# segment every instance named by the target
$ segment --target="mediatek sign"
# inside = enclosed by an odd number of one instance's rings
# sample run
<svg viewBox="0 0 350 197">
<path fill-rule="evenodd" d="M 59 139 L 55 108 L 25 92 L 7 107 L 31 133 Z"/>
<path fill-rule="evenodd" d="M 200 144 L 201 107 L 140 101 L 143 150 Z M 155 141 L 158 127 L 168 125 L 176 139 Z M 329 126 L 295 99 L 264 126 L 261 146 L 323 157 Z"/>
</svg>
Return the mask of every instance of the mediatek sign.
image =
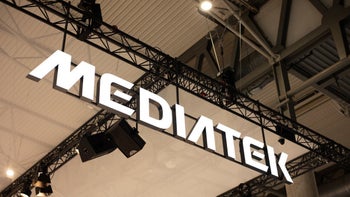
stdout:
<svg viewBox="0 0 350 197">
<path fill-rule="evenodd" d="M 293 183 L 293 182 L 285 166 L 288 155 L 282 151 L 278 156 L 275 155 L 274 148 L 249 136 L 245 136 L 241 138 L 241 133 L 220 123 L 214 125 L 213 120 L 202 115 L 196 121 L 190 132 L 186 132 L 185 121 L 185 108 L 178 104 L 170 107 L 166 100 L 159 96 L 143 88 L 138 88 L 138 107 L 136 111 L 138 121 L 150 127 L 161 130 L 169 129 L 173 125 L 174 136 L 196 143 L 203 136 L 205 148 L 216 151 L 215 130 L 222 132 L 224 136 L 223 148 L 225 151 L 225 156 L 232 160 L 237 161 L 234 145 L 237 139 L 241 139 L 240 147 L 241 163 L 260 172 L 268 173 L 276 177 L 283 176 L 288 183 Z M 128 117 L 134 114 L 135 110 L 120 103 L 131 100 L 132 96 L 125 93 L 132 88 L 134 84 L 110 73 L 105 73 L 99 78 L 98 85 L 96 89 L 96 98 L 94 98 L 95 92 L 95 67 L 87 62 L 81 61 L 75 68 L 71 70 L 71 56 L 61 51 L 56 51 L 33 70 L 29 73 L 28 77 L 36 81 L 43 79 L 48 73 L 56 68 L 54 87 L 62 91 L 67 92 L 75 84 L 81 80 L 80 89 L 79 93 L 81 98 L 89 102 L 96 100 L 98 106 L 124 117 Z M 152 117 L 150 113 L 150 104 L 156 105 L 159 112 L 159 117 Z M 118 88 L 111 93 L 111 86 Z"/>
</svg>

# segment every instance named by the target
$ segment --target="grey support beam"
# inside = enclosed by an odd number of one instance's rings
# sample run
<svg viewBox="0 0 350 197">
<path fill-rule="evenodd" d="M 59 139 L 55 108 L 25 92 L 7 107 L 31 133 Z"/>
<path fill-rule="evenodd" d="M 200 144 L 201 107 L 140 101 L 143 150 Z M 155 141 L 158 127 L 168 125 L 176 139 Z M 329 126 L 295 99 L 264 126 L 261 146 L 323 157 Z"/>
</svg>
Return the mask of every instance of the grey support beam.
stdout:
<svg viewBox="0 0 350 197">
<path fill-rule="evenodd" d="M 350 8 L 345 8 L 337 4 L 331 8 L 323 18 L 322 25 L 317 28 L 300 39 L 296 42 L 280 52 L 279 61 L 284 60 L 286 58 L 293 58 L 299 55 L 303 52 L 311 48 L 314 44 L 318 42 L 324 38 L 329 34 L 331 25 L 339 22 L 346 18 L 349 18 L 350 14 Z M 260 66 L 253 72 L 244 77 L 236 82 L 236 87 L 241 90 L 245 89 L 254 82 L 263 76 L 267 74 L 272 72 L 272 64 L 265 63 Z M 343 51 L 342 54 L 348 54 L 346 46 L 342 46 L 346 49 L 341 49 L 341 44 L 338 51 Z M 340 34 L 336 34 L 340 37 Z"/>
<path fill-rule="evenodd" d="M 341 70 L 350 65 L 350 57 L 348 57 L 342 59 L 336 63 L 324 70 L 305 81 L 299 86 L 293 89 L 288 91 L 286 96 L 283 98 L 280 99 L 283 99 L 287 97 L 288 98 L 289 98 L 293 96 L 299 92 L 312 85 L 326 78 L 334 73 L 339 72 L 337 71 Z"/>
<path fill-rule="evenodd" d="M 328 33 L 328 27 L 324 25 L 322 25 L 317 28 L 284 50 L 280 53 L 280 61 L 286 58 L 287 57 L 295 56 L 308 49 L 312 47 L 312 45 L 316 43 L 326 36 Z M 260 78 L 273 71 L 272 66 L 270 63 L 264 63 L 252 72 L 236 82 L 236 88 L 240 90 L 244 90 L 245 89 L 254 82 L 260 79 Z"/>
<path fill-rule="evenodd" d="M 274 62 L 274 60 L 273 58 L 269 53 L 262 49 L 254 42 L 250 39 L 245 36 L 233 28 L 228 22 L 221 18 L 217 15 L 216 14 L 211 12 L 207 12 L 208 15 L 214 19 L 219 23 L 224 26 L 224 27 L 235 35 L 250 46 L 251 47 L 262 55 L 270 62 Z"/>
<path fill-rule="evenodd" d="M 204 54 L 200 54 L 199 56 L 196 56 L 196 62 L 195 67 L 196 67 L 198 71 L 202 71 L 203 60 L 205 56 Z"/>
<path fill-rule="evenodd" d="M 326 6 L 319 0 L 309 0 L 312 5 L 323 15 L 324 15 L 326 14 L 328 10 Z"/>
<path fill-rule="evenodd" d="M 280 106 L 280 113 L 292 119 L 292 120 L 296 120 L 296 118 L 293 99 L 290 97 L 287 98 L 287 94 L 290 89 L 290 85 L 288 77 L 288 72 L 285 66 L 282 62 L 278 62 L 280 63 L 277 63 L 273 66 L 274 70 L 274 74 L 279 100 L 282 104 L 286 99 L 287 101 L 285 104 Z M 282 97 L 283 99 L 280 98 Z"/>
<path fill-rule="evenodd" d="M 244 13 L 241 17 L 242 21 L 245 21 L 245 23 L 253 33 L 257 40 L 261 45 L 266 47 L 268 52 L 272 54 L 269 55 L 273 56 L 277 56 L 273 51 L 271 48 L 271 43 L 267 40 L 265 34 L 264 36 L 263 32 L 259 26 L 252 18 L 249 14 L 250 13 Z"/>
<path fill-rule="evenodd" d="M 224 2 L 229 9 L 230 13 L 239 21 L 242 23 L 242 24 L 249 32 L 254 38 L 270 56 L 270 58 L 272 58 L 273 59 L 277 57 L 272 50 L 268 43 L 267 43 L 265 38 L 258 27 L 251 19 L 248 15 L 249 14 L 242 15 L 245 17 L 244 18 L 238 14 L 234 7 L 231 3 L 226 0 Z"/>
<path fill-rule="evenodd" d="M 276 45 L 274 48 L 274 49 L 276 52 L 280 52 L 282 50 L 286 47 L 286 42 L 288 29 L 289 23 L 290 13 L 292 0 L 282 0 L 282 3 L 280 15 L 280 19 L 278 28 L 278 32 L 277 36 Z"/>
<path fill-rule="evenodd" d="M 240 47 L 239 40 L 236 38 L 234 38 L 233 42 L 232 51 L 231 55 L 228 56 L 229 60 L 228 61 L 230 64 L 227 66 L 231 66 L 235 69 L 236 69 L 240 60 L 239 57 L 240 59 Z"/>
<path fill-rule="evenodd" d="M 333 38 L 337 49 L 338 55 L 340 59 L 344 58 L 349 54 L 349 50 L 345 36 L 345 34 L 342 25 L 339 23 L 333 23 L 330 27 Z"/>
<path fill-rule="evenodd" d="M 280 60 L 282 60 L 288 57 L 290 59 L 295 57 L 299 55 L 303 52 L 309 49 L 313 48 L 314 45 L 325 38 L 329 33 L 329 27 L 326 25 L 321 25 L 314 30 L 307 34 L 303 37 L 282 51 L 281 50 L 280 56 Z"/>
<path fill-rule="evenodd" d="M 199 55 L 205 51 L 208 43 L 208 39 L 205 37 L 203 37 L 191 47 L 188 49 L 177 58 L 182 62 L 184 62 L 186 63 L 190 61 L 192 59 L 197 55 Z"/>
<path fill-rule="evenodd" d="M 314 88 L 325 95 L 326 95 L 330 98 L 340 103 L 344 103 L 345 102 L 348 104 L 350 104 L 350 103 L 349 99 L 340 98 L 338 94 L 337 96 L 335 93 L 328 90 L 325 88 L 327 87 L 333 83 L 337 83 L 333 80 L 330 78 L 326 80 L 320 80 L 323 82 L 319 84 L 317 83 L 312 84 L 313 89 Z M 298 77 L 300 79 L 305 81 L 309 79 L 307 77 L 292 69 L 290 72 L 294 75 Z M 345 77 L 344 76 L 345 74 L 349 72 L 349 70 L 346 71 L 339 75 L 336 76 L 339 78 Z"/>
<path fill-rule="evenodd" d="M 330 9 L 329 9 L 327 13 L 325 14 L 323 20 L 322 18 L 322 23 L 330 28 L 332 36 L 337 48 L 339 58 L 341 59 L 347 57 L 349 54 L 349 50 L 346 39 L 344 29 L 341 24 L 343 19 L 349 17 L 350 13 L 350 8 L 344 8 L 342 5 L 336 4 Z"/>
</svg>

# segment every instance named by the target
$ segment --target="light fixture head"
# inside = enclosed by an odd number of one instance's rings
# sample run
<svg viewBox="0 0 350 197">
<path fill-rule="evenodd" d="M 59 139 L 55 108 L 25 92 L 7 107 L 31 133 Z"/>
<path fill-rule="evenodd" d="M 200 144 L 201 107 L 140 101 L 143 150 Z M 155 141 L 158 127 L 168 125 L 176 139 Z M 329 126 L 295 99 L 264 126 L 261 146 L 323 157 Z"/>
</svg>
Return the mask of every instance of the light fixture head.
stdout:
<svg viewBox="0 0 350 197">
<path fill-rule="evenodd" d="M 25 188 L 21 191 L 20 196 L 23 197 L 30 197 L 32 193 L 30 189 L 31 188 Z"/>
<path fill-rule="evenodd" d="M 47 173 L 40 172 L 37 180 L 34 185 L 35 187 L 39 187 L 42 188 L 49 186 L 51 183 L 49 175 L 45 174 Z"/>
<path fill-rule="evenodd" d="M 144 147 L 145 143 L 145 141 L 138 134 L 138 132 L 136 128 L 132 128 L 125 119 L 121 119 L 105 132 L 107 133 L 106 134 L 110 136 L 111 138 L 115 143 L 121 152 L 128 158 L 134 155 L 138 152 Z"/>
<path fill-rule="evenodd" d="M 83 9 L 81 10 L 87 11 L 91 10 L 91 9 L 95 3 L 97 1 L 95 0 L 81 0 L 78 5 L 78 8 Z"/>
<path fill-rule="evenodd" d="M 208 11 L 212 8 L 213 4 L 212 6 L 212 1 L 208 0 L 204 0 L 200 2 L 200 9 L 204 11 Z"/>
<path fill-rule="evenodd" d="M 53 192 L 51 185 L 48 186 L 43 188 L 37 187 L 35 188 L 36 196 L 50 196 Z"/>
<path fill-rule="evenodd" d="M 281 138 L 277 141 L 282 145 L 286 144 L 285 143 L 285 138 Z"/>
</svg>

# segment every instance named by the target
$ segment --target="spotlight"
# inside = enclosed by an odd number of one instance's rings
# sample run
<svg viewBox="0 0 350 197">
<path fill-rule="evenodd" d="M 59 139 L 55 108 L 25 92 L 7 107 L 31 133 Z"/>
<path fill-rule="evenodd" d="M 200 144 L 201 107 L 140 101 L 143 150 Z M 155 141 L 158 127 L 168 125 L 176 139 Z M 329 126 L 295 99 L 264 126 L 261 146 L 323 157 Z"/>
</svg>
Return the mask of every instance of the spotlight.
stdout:
<svg viewBox="0 0 350 197">
<path fill-rule="evenodd" d="M 35 188 L 36 196 L 50 196 L 53 192 L 51 185 L 47 185 L 49 186 L 43 188 L 37 187 Z"/>
<path fill-rule="evenodd" d="M 51 182 L 50 178 L 47 174 L 43 172 L 39 172 L 39 176 L 37 180 L 34 185 L 35 187 L 39 187 L 43 188 L 51 184 Z"/>
<path fill-rule="evenodd" d="M 109 129 L 107 130 L 107 134 L 109 134 L 112 138 L 116 144 L 117 146 L 127 158 L 131 157 L 132 156 L 142 149 L 145 144 L 145 141 L 138 135 L 138 131 L 130 126 L 125 119 L 121 119 L 116 123 Z"/>
<path fill-rule="evenodd" d="M 79 8 L 83 11 L 83 15 L 82 19 L 85 23 L 87 19 L 88 21 L 88 27 L 79 28 L 78 35 L 78 39 L 82 40 L 86 40 L 87 39 L 94 28 L 99 28 L 102 24 L 102 20 L 103 22 L 100 4 L 96 4 L 95 2 L 97 1 L 93 0 L 81 0 L 79 4 L 78 3 L 78 8 Z"/>
<path fill-rule="evenodd" d="M 92 6 L 95 5 L 96 0 L 81 0 L 78 5 L 78 9 L 79 8 L 85 11 L 91 10 Z"/>
<path fill-rule="evenodd" d="M 31 193 L 32 195 L 31 188 L 31 184 L 28 180 L 28 183 L 24 184 L 24 186 L 20 193 L 20 196 L 23 197 L 30 197 Z"/>
<path fill-rule="evenodd" d="M 285 143 L 285 138 L 281 138 L 277 141 L 282 145 L 286 144 Z"/>
<path fill-rule="evenodd" d="M 209 11 L 212 7 L 212 2 L 208 0 L 203 0 L 205 1 L 201 1 L 200 6 L 201 10 L 205 11 Z"/>
<path fill-rule="evenodd" d="M 35 187 L 35 192 L 37 196 L 48 196 L 52 194 L 53 192 L 51 185 L 51 181 L 49 176 L 46 171 L 45 169 L 44 172 L 39 172 L 39 175 L 37 180 L 34 185 Z"/>
</svg>

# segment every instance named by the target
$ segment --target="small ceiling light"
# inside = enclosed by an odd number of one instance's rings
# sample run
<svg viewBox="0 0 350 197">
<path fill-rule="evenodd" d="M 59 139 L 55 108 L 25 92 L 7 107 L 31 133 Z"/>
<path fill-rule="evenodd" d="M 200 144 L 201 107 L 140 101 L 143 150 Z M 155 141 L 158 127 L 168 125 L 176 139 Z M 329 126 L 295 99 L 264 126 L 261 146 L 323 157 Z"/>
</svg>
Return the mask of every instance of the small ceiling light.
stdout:
<svg viewBox="0 0 350 197">
<path fill-rule="evenodd" d="M 13 178 L 14 176 L 14 171 L 12 169 L 8 168 L 6 172 L 7 177 L 9 178 Z"/>
<path fill-rule="evenodd" d="M 205 0 L 201 2 L 200 5 L 201 10 L 205 11 L 209 11 L 212 7 L 212 2 L 208 0 Z"/>
</svg>

